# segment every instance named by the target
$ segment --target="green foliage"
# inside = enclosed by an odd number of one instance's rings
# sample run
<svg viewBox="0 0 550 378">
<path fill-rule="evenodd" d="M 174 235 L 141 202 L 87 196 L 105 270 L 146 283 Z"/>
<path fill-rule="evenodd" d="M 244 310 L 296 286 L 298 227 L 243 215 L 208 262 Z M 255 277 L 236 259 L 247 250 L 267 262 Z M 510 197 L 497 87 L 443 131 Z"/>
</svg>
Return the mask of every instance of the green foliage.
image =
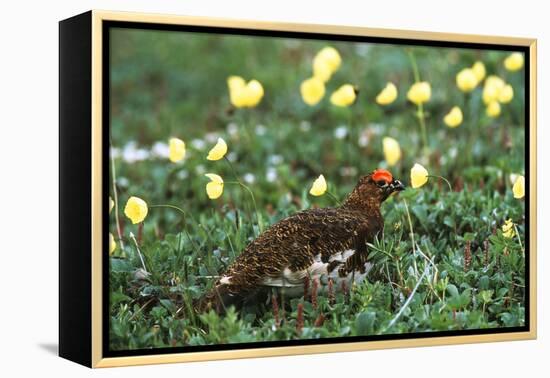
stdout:
<svg viewBox="0 0 550 378">
<path fill-rule="evenodd" d="M 504 52 L 412 47 L 422 79 L 432 83 L 433 97 L 425 106 L 429 146 L 423 151 L 414 107 L 404 96 L 414 79 L 404 46 L 332 43 L 342 54 L 342 66 L 329 82 L 324 100 L 314 108 L 304 104 L 299 95 L 300 82 L 311 75 L 311 58 L 325 43 L 318 41 L 208 36 L 120 29 L 112 38 L 111 138 L 116 157 L 118 208 L 123 234 L 124 250 L 119 243 L 110 263 L 110 345 L 113 350 L 176 346 L 471 329 L 519 326 L 525 323 L 524 202 L 513 198 L 508 175 L 524 172 L 524 103 L 522 75 L 503 71 Z M 260 231 L 250 194 L 237 185 L 225 185 L 223 196 L 214 202 L 206 197 L 204 172 L 218 173 L 228 181 L 236 180 L 232 168 L 224 161 L 211 162 L 204 158 L 219 136 L 227 141 L 231 161 L 240 180 L 245 181 L 254 194 L 263 228 L 301 209 L 336 205 L 330 196 L 312 197 L 307 194 L 312 181 L 321 173 L 328 179 L 329 191 L 342 200 L 360 177 L 378 167 L 386 167 L 381 140 L 385 135 L 398 139 L 404 156 L 391 170 L 394 176 L 407 183 L 410 167 L 419 161 L 433 174 L 444 176 L 452 183 L 453 191 L 435 177 L 419 190 L 409 189 L 387 200 L 382 209 L 385 219 L 385 232 L 369 246 L 369 259 L 375 266 L 364 283 L 350 288 L 348 294 L 338 291 L 332 300 L 326 294 L 318 297 L 316 305 L 302 298 L 288 299 L 275 310 L 270 299 L 222 314 L 195 314 L 191 306 Z M 466 97 L 455 86 L 455 73 L 477 60 L 483 60 L 489 74 L 498 74 L 514 86 L 515 97 L 496 121 L 485 116 L 480 87 Z M 234 74 L 259 80 L 265 88 L 265 97 L 257 108 L 229 111 L 226 77 Z M 185 140 L 188 149 L 185 161 L 176 165 L 159 156 L 131 162 L 126 155 L 174 136 Z M 134 194 L 151 205 L 142 230 L 123 217 L 124 202 Z M 332 107 L 327 99 L 335 88 L 347 82 L 360 86 L 357 104 L 343 109 Z M 398 86 L 399 98 L 389 107 L 378 106 L 373 99 L 389 80 Z M 443 125 L 442 117 L 456 104 L 464 109 L 464 123 L 453 130 Z M 513 239 L 502 236 L 501 224 L 511 218 L 518 230 Z M 143 264 L 129 232 L 137 235 Z M 111 214 L 110 229 L 117 239 L 115 216 Z M 303 324 L 297 324 L 299 303 L 303 305 Z M 152 205 L 173 204 L 184 212 Z M 346 135 L 340 138 L 334 130 L 345 126 Z"/>
</svg>

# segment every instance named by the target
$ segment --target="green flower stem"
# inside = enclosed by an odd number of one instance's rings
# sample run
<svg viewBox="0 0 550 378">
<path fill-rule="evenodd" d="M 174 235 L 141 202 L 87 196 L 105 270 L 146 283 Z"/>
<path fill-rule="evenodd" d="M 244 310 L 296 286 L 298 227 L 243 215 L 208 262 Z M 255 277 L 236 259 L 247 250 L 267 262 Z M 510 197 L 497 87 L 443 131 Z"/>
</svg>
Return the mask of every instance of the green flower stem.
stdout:
<svg viewBox="0 0 550 378">
<path fill-rule="evenodd" d="M 226 161 L 229 166 L 232 173 L 236 180 L 240 182 L 239 178 L 233 165 L 227 157 L 225 154 L 223 158 Z M 234 201 L 233 195 L 231 193 L 230 196 L 230 200 L 232 204 Z M 248 210 L 251 208 L 247 207 L 246 210 Z"/>
<path fill-rule="evenodd" d="M 349 143 L 349 146 L 347 146 L 346 151 L 346 161 L 351 168 L 352 164 L 352 157 L 353 155 L 351 147 L 354 143 L 353 138 L 354 140 L 353 118 L 353 112 L 351 108 L 351 106 L 350 105 L 347 109 L 349 114 L 348 117 L 348 130 L 347 139 Z"/>
<path fill-rule="evenodd" d="M 260 232 L 263 232 L 262 218 L 258 210 L 254 195 L 253 193 L 248 186 L 244 184 L 239 180 L 235 181 L 225 182 L 225 184 L 234 184 L 238 185 L 249 193 L 251 197 L 256 215 L 258 225 Z"/>
<path fill-rule="evenodd" d="M 252 137 L 249 130 L 249 126 L 247 125 L 251 124 L 250 117 L 250 112 L 245 109 L 239 109 L 235 110 L 239 113 L 238 120 L 239 118 L 239 124 L 238 126 L 241 131 L 244 135 L 246 140 L 246 145 L 248 145 L 253 142 L 252 141 Z M 246 116 L 245 114 L 246 111 Z"/>
<path fill-rule="evenodd" d="M 176 206 L 172 205 L 164 204 L 159 205 L 153 205 L 148 207 L 153 208 L 166 208 L 173 209 L 179 211 L 183 215 L 184 223 L 184 231 L 190 243 L 191 243 L 197 252 L 200 248 L 193 240 L 187 229 L 187 224 L 186 220 L 188 215 L 199 228 L 202 226 L 197 222 L 191 214 L 186 212 L 182 209 Z M 208 255 L 207 257 L 208 263 L 206 266 L 208 270 L 210 270 L 212 255 L 210 250 L 208 250 Z M 209 237 L 209 232 L 206 232 L 208 239 Z"/>
<path fill-rule="evenodd" d="M 138 244 L 133 233 L 131 231 L 130 233 L 130 237 L 133 241 L 134 243 L 144 270 L 147 273 L 149 273 L 147 269 L 143 258 Z"/>
<path fill-rule="evenodd" d="M 404 312 L 411 302 L 423 279 L 428 273 L 429 269 L 428 270 L 428 266 L 426 266 L 422 274 L 418 280 L 417 281 L 414 287 L 409 296 L 399 311 L 395 316 L 385 328 L 383 331 L 379 332 L 379 334 L 383 334 L 385 333 L 392 328 Z"/>
<path fill-rule="evenodd" d="M 183 215 L 184 231 L 191 244 L 198 250 L 199 248 L 192 239 L 187 229 L 187 223 L 186 221 L 188 216 L 192 219 L 195 224 L 200 227 L 200 224 L 193 218 L 191 214 L 187 214 L 184 210 L 174 205 L 164 204 L 160 204 L 158 205 L 152 205 L 148 207 L 151 208 L 166 208 L 173 209 L 179 212 Z"/>
<path fill-rule="evenodd" d="M 230 168 L 232 173 L 237 181 L 240 181 L 235 169 L 234 168 L 233 164 L 231 162 L 227 157 L 226 155 L 222 158 L 226 161 Z"/>
<path fill-rule="evenodd" d="M 151 302 L 155 301 L 158 298 L 154 297 L 150 299 L 142 306 L 136 311 L 128 318 L 128 322 L 130 322 L 138 315 L 143 312 L 145 308 L 151 304 Z"/>
<path fill-rule="evenodd" d="M 121 229 L 119 216 L 118 211 L 119 208 L 118 203 L 117 185 L 116 172 L 114 158 L 110 153 L 111 167 L 112 181 L 113 197 L 115 212 L 115 219 L 117 232 L 121 249 L 121 253 L 124 253 L 124 245 L 122 237 L 122 233 Z M 112 141 L 110 144 L 111 151 L 112 149 Z"/>
<path fill-rule="evenodd" d="M 233 165 L 229 159 L 225 156 L 224 157 L 225 161 L 229 164 L 231 170 L 237 181 L 233 182 L 227 182 L 227 184 L 237 184 L 242 188 L 244 189 L 250 194 L 253 204 L 256 215 L 258 226 L 261 234 L 262 231 L 263 233 L 263 225 L 262 218 L 258 210 L 254 194 L 253 193 L 248 186 L 241 182 L 238 175 L 237 175 Z"/>
<path fill-rule="evenodd" d="M 235 249 L 232 242 L 231 243 L 231 239 L 228 234 L 225 230 L 225 228 L 223 229 L 226 239 L 227 240 L 234 258 L 234 260 L 237 256 Z"/>
<path fill-rule="evenodd" d="M 415 82 L 420 82 L 420 77 L 418 68 L 416 60 L 412 51 L 412 49 L 408 48 L 410 49 L 406 49 L 409 60 L 411 64 L 413 71 Z"/>
<path fill-rule="evenodd" d="M 182 209 L 176 206 L 167 204 L 161 204 L 157 205 L 152 205 L 148 207 L 151 208 L 169 208 L 174 209 L 180 212 L 184 217 L 184 220 L 187 215 L 185 211 Z"/>
<path fill-rule="evenodd" d="M 465 158 L 467 166 L 472 163 L 473 146 L 478 136 L 477 133 L 473 132 L 480 130 L 477 128 L 475 128 L 471 103 L 473 97 L 470 92 L 464 94 L 464 119 L 467 119 L 468 121 L 467 129 L 468 133 L 467 152 Z"/>
<path fill-rule="evenodd" d="M 451 185 L 449 181 L 445 178 L 441 176 L 437 175 L 429 175 L 426 177 L 431 178 L 429 177 L 434 178 L 440 179 L 444 181 L 445 181 L 448 186 L 450 191 L 452 192 L 453 190 Z"/>
<path fill-rule="evenodd" d="M 519 244 L 521 249 L 524 255 L 525 255 L 525 250 L 523 246 L 519 232 L 517 227 L 515 223 L 513 223 L 513 225 Z"/>
<path fill-rule="evenodd" d="M 415 258 L 413 260 L 413 264 L 415 276 L 420 282 L 420 279 L 418 279 L 418 269 L 416 260 L 417 252 L 415 239 L 415 235 L 413 227 L 409 209 L 407 201 L 404 198 L 403 201 L 405 208 L 410 231 L 409 235 L 411 240 L 412 250 L 413 248 L 413 254 Z"/>
<path fill-rule="evenodd" d="M 336 202 L 338 206 L 339 206 L 343 205 L 341 203 L 334 194 L 327 190 L 326 192 L 329 197 Z"/>
<path fill-rule="evenodd" d="M 417 107 L 417 111 L 416 115 L 419 121 L 420 126 L 421 130 L 421 135 L 423 143 L 424 148 L 427 149 L 428 147 L 427 131 L 425 119 L 425 115 L 422 102 Z M 407 49 L 407 54 L 412 67 L 414 79 L 416 84 L 421 81 L 421 80 L 417 63 L 413 53 L 411 49 Z"/>
<path fill-rule="evenodd" d="M 425 114 L 423 109 L 423 105 L 421 102 L 418 106 L 417 116 L 419 120 L 419 122 L 421 129 L 421 134 L 424 147 L 424 148 L 428 148 L 427 130 L 426 125 L 425 118 Z"/>
</svg>

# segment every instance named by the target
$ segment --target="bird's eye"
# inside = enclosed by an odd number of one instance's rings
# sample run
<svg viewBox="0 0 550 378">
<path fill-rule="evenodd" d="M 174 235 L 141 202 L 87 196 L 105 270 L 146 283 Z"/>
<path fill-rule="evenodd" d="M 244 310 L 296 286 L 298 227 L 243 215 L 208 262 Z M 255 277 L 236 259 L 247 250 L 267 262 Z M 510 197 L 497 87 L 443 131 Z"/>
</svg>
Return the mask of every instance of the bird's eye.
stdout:
<svg viewBox="0 0 550 378">
<path fill-rule="evenodd" d="M 388 183 L 384 180 L 380 180 L 376 182 L 377 185 L 381 187 L 384 187 L 388 185 Z"/>
</svg>

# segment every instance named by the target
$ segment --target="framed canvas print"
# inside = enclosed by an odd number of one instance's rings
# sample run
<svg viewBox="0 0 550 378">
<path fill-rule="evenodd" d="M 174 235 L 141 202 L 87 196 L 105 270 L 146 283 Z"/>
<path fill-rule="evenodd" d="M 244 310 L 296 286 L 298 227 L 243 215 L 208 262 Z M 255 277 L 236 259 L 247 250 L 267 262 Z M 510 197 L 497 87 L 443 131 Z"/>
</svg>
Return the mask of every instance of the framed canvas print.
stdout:
<svg viewBox="0 0 550 378">
<path fill-rule="evenodd" d="M 308 25 L 92 11 L 60 22 L 60 356 L 91 367 L 112 366 L 526 339 L 536 338 L 536 40 L 319 25 Z"/>
</svg>

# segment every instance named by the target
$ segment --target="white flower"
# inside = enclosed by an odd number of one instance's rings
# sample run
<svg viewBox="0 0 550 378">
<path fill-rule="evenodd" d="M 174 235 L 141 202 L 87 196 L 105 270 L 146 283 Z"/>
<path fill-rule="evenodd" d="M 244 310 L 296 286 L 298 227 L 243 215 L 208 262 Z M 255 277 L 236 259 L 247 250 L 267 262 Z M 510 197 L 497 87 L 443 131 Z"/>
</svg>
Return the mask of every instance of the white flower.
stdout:
<svg viewBox="0 0 550 378">
<path fill-rule="evenodd" d="M 458 149 L 455 147 L 450 147 L 448 151 L 449 157 L 453 160 L 457 157 L 458 153 Z"/>
<path fill-rule="evenodd" d="M 375 135 L 380 135 L 386 132 L 386 127 L 384 124 L 378 123 L 371 123 L 366 127 Z"/>
<path fill-rule="evenodd" d="M 201 175 L 205 173 L 206 171 L 205 166 L 201 164 L 200 164 L 195 167 L 195 172 L 199 175 Z"/>
<path fill-rule="evenodd" d="M 334 137 L 337 139 L 343 139 L 347 137 L 348 131 L 346 126 L 338 126 L 334 131 Z"/>
<path fill-rule="evenodd" d="M 295 49 L 299 48 L 302 44 L 301 40 L 297 39 L 283 39 L 282 41 L 284 45 L 290 49 Z"/>
<path fill-rule="evenodd" d="M 343 177 L 353 177 L 357 175 L 358 171 L 356 167 L 348 166 L 350 167 L 341 167 L 339 170 L 340 175 Z"/>
<path fill-rule="evenodd" d="M 117 185 L 123 188 L 127 188 L 129 185 L 129 181 L 126 177 L 120 176 L 117 179 Z"/>
<path fill-rule="evenodd" d="M 179 170 L 177 174 L 176 175 L 178 179 L 183 180 L 189 177 L 189 173 L 188 171 L 183 169 L 184 170 Z"/>
<path fill-rule="evenodd" d="M 210 133 L 206 133 L 205 138 L 206 142 L 210 143 L 214 143 L 218 141 L 219 137 L 219 134 L 215 132 L 208 132 Z"/>
<path fill-rule="evenodd" d="M 167 159 L 169 156 L 169 147 L 167 143 L 160 141 L 156 141 L 151 148 L 151 156 L 154 157 L 163 159 Z"/>
<path fill-rule="evenodd" d="M 273 167 L 269 167 L 266 172 L 266 180 L 271 183 L 276 181 L 278 177 L 277 170 Z"/>
<path fill-rule="evenodd" d="M 255 129 L 256 135 L 261 136 L 265 135 L 267 130 L 267 128 L 263 125 L 259 124 L 261 125 L 257 125 Z"/>
<path fill-rule="evenodd" d="M 268 163 L 272 165 L 278 165 L 282 163 L 283 161 L 283 156 L 281 155 L 275 154 L 268 156 Z"/>
<path fill-rule="evenodd" d="M 111 147 L 110 150 L 110 156 L 114 159 L 119 158 L 121 156 L 121 152 L 119 148 L 115 147 Z"/>
<path fill-rule="evenodd" d="M 194 139 L 191 141 L 191 145 L 192 145 L 194 149 L 201 151 L 205 149 L 206 147 L 206 143 L 204 140 L 200 139 Z"/>
<path fill-rule="evenodd" d="M 245 175 L 244 173 L 243 180 L 248 184 L 252 184 L 254 183 L 256 179 L 254 174 L 252 173 L 246 173 Z"/>
<path fill-rule="evenodd" d="M 226 156 L 227 160 L 228 160 L 233 163 L 234 162 L 237 160 L 237 153 L 233 152 L 229 152 Z"/>
<path fill-rule="evenodd" d="M 364 147 L 368 146 L 370 139 L 369 135 L 367 131 L 363 131 L 360 135 L 358 139 L 358 144 L 360 147 Z"/>
<path fill-rule="evenodd" d="M 148 159 L 150 155 L 148 150 L 140 148 L 137 148 L 137 144 L 134 140 L 125 145 L 122 151 L 122 159 L 126 162 L 130 164 Z"/>
<path fill-rule="evenodd" d="M 371 49 L 371 46 L 368 44 L 356 44 L 355 46 L 355 50 L 356 54 L 362 57 L 366 57 Z"/>
<path fill-rule="evenodd" d="M 299 127 L 302 132 L 307 132 L 311 130 L 311 123 L 308 121 L 302 121 Z"/>
<path fill-rule="evenodd" d="M 238 134 L 238 129 L 239 129 L 237 124 L 233 122 L 232 122 L 228 124 L 226 130 L 227 128 L 227 133 L 231 136 L 236 136 L 234 135 Z"/>
</svg>

